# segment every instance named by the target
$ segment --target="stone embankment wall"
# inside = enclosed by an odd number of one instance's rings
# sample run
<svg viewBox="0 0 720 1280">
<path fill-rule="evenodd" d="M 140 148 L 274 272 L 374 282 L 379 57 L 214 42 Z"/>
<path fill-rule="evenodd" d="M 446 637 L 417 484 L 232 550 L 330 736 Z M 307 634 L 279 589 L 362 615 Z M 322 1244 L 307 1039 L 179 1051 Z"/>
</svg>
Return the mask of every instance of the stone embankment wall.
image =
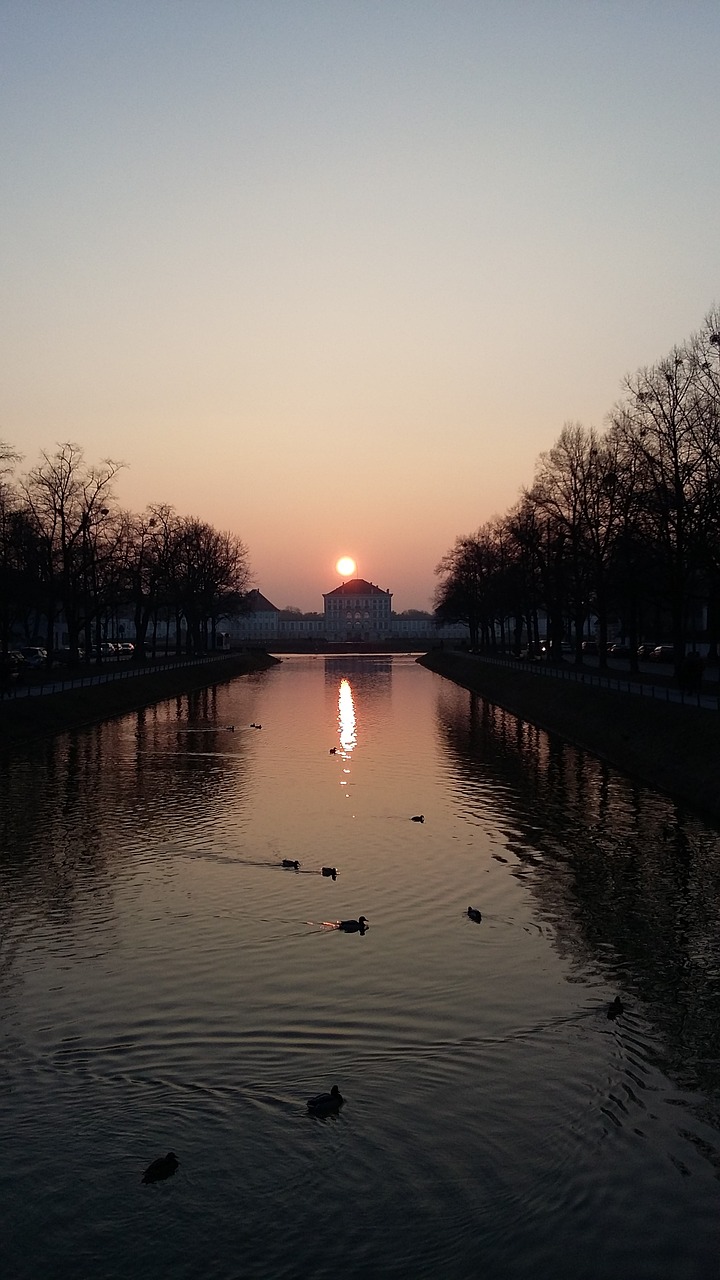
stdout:
<svg viewBox="0 0 720 1280">
<path fill-rule="evenodd" d="M 164 670 L 160 667 L 120 680 L 53 693 L 8 699 L 0 702 L 0 751 L 12 752 L 43 738 L 122 714 L 179 694 L 203 688 L 276 665 L 279 660 L 265 653 L 259 652 L 225 655 L 214 661 Z"/>
<path fill-rule="evenodd" d="M 654 700 L 645 697 L 554 679 L 525 670 L 502 667 L 462 653 L 432 651 L 418 659 L 421 665 L 567 741 L 594 754 L 620 770 L 694 808 L 715 824 L 720 823 L 720 712 Z"/>
</svg>

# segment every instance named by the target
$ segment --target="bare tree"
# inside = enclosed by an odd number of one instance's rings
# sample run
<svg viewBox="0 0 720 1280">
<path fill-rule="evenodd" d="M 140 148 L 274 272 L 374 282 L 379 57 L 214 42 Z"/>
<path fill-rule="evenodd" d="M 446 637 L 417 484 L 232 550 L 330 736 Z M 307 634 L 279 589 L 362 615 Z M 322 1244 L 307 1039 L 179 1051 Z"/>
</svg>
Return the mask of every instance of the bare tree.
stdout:
<svg viewBox="0 0 720 1280">
<path fill-rule="evenodd" d="M 559 652 L 563 633 L 564 593 L 563 559 L 565 535 L 561 523 L 540 508 L 532 489 L 524 493 L 520 501 L 508 516 L 510 534 L 516 550 L 516 576 L 518 587 L 516 611 L 514 648 L 520 650 L 524 625 L 527 633 L 529 652 L 538 652 L 540 645 L 538 610 L 544 606 L 553 651 Z"/>
<path fill-rule="evenodd" d="M 17 487 L 13 481 L 14 468 L 21 458 L 9 444 L 0 440 L 0 656 L 4 663 L 8 654 L 10 631 L 16 609 L 19 568 L 17 549 L 20 502 Z"/>
<path fill-rule="evenodd" d="M 125 553 L 128 597 L 133 609 L 135 640 L 134 660 L 141 661 L 145 658 L 148 630 L 152 621 L 153 658 L 156 652 L 158 612 L 161 607 L 169 608 L 169 590 L 171 549 L 178 521 L 173 508 L 165 504 L 153 504 L 140 516 L 125 513 L 126 549 Z"/>
<path fill-rule="evenodd" d="M 41 549 L 41 575 L 39 607 L 45 616 L 47 628 L 48 662 L 52 663 L 55 616 L 60 605 L 64 612 L 72 655 L 77 656 L 80 630 L 84 629 L 86 645 L 89 650 L 91 621 L 98 617 L 101 604 L 99 593 L 101 553 L 104 523 L 110 512 L 115 477 L 123 464 L 107 460 L 99 467 L 87 467 L 80 446 L 69 442 L 60 445 L 53 456 L 43 452 L 41 461 L 21 484 L 31 523 Z"/>
<path fill-rule="evenodd" d="M 186 643 L 188 652 L 203 652 L 208 646 L 208 625 L 211 629 L 211 642 L 214 647 L 217 621 L 220 616 L 229 616 L 242 608 L 242 598 L 251 582 L 247 550 L 241 539 L 231 533 L 220 533 L 207 523 L 194 518 L 187 518 L 179 522 L 172 546 L 172 577 L 176 602 L 185 619 L 187 627 Z"/>
<path fill-rule="evenodd" d="M 701 524 L 703 475 L 698 448 L 698 392 L 695 363 L 681 348 L 675 348 L 667 358 L 654 367 L 642 370 L 626 379 L 626 392 L 622 402 L 613 412 L 611 422 L 626 448 L 635 455 L 638 480 L 643 489 L 650 534 L 657 549 L 664 590 L 670 615 L 676 674 L 680 672 L 684 651 L 687 618 L 696 566 Z"/>
<path fill-rule="evenodd" d="M 481 603 L 482 581 L 478 543 L 474 536 L 468 535 L 457 538 L 453 548 L 441 559 L 434 572 L 442 579 L 436 590 L 434 600 L 434 612 L 438 621 L 467 623 L 470 635 L 470 643 L 473 648 L 478 647 L 482 607 Z"/>
<path fill-rule="evenodd" d="M 697 385 L 697 401 L 695 417 L 697 458 L 700 475 L 700 499 L 698 517 L 699 532 L 698 553 L 705 577 L 703 593 L 707 601 L 708 656 L 717 661 L 720 639 L 720 308 L 716 307 L 708 313 L 699 332 L 693 335 L 686 345 L 687 358 L 692 364 Z"/>
<path fill-rule="evenodd" d="M 540 456 L 533 485 L 528 495 L 537 510 L 539 519 L 547 522 L 545 582 L 556 596 L 559 590 L 558 569 L 561 564 L 563 572 L 563 595 L 568 598 L 573 619 L 578 657 L 585 623 L 589 612 L 598 610 L 595 559 L 590 521 L 596 514 L 593 493 L 599 450 L 597 434 L 577 424 L 565 424 L 554 447 Z M 600 650 L 604 655 L 607 633 L 607 616 L 604 612 L 599 619 L 601 627 Z M 600 544 L 601 534 L 596 528 L 596 545 Z M 542 557 L 542 541 L 537 550 Z M 550 608 L 556 602 L 548 600 Z"/>
<path fill-rule="evenodd" d="M 438 564 L 435 573 L 443 579 L 435 593 L 435 616 L 438 621 L 459 621 L 468 624 L 471 646 L 495 647 L 497 643 L 496 623 L 503 635 L 507 610 L 505 573 L 508 567 L 508 541 L 506 528 L 496 519 L 481 526 L 475 534 L 456 539 L 455 545 Z"/>
</svg>

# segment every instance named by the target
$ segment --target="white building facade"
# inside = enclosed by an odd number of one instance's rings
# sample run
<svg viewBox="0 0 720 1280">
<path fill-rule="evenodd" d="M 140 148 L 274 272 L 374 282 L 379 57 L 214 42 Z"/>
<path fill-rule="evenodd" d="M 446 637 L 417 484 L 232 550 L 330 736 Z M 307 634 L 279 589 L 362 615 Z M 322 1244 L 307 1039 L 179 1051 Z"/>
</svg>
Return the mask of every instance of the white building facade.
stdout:
<svg viewBox="0 0 720 1280">
<path fill-rule="evenodd" d="M 324 610 L 322 614 L 299 614 L 294 611 L 277 609 L 258 589 L 249 592 L 244 612 L 231 619 L 223 619 L 218 624 L 218 630 L 229 634 L 231 646 L 244 643 L 254 643 L 272 647 L 273 643 L 311 642 L 325 643 L 380 642 L 398 641 L 423 647 L 445 640 L 462 644 L 468 642 L 469 632 L 465 624 L 437 624 L 432 614 L 413 611 L 413 617 L 395 615 L 391 610 L 392 593 L 357 577 L 323 595 Z"/>
<path fill-rule="evenodd" d="M 326 639 L 330 642 L 345 641 L 375 641 L 388 640 L 392 635 L 391 618 L 391 608 L 392 594 L 363 579 L 356 578 L 342 584 L 334 590 L 323 595 Z"/>
<path fill-rule="evenodd" d="M 222 630 L 230 634 L 231 643 L 242 642 L 268 643 L 277 640 L 279 634 L 280 612 L 259 590 L 253 589 L 246 595 L 244 612 L 230 619 L 223 620 L 219 625 Z"/>
</svg>

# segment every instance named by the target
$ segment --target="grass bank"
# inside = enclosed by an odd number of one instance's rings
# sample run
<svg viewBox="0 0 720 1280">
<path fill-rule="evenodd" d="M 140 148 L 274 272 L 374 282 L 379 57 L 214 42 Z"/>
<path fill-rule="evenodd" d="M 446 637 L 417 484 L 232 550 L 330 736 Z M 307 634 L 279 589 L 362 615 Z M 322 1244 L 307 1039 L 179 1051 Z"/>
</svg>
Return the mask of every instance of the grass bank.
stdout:
<svg viewBox="0 0 720 1280">
<path fill-rule="evenodd" d="M 276 665 L 279 660 L 265 653 L 250 653 L 224 655 L 216 660 L 166 670 L 158 665 L 124 679 L 37 696 L 12 698 L 0 702 L 0 752 L 11 752 L 40 739 L 129 712 L 179 694 L 203 688 Z"/>
<path fill-rule="evenodd" d="M 720 712 L 653 700 L 495 665 L 476 656 L 433 651 L 418 659 L 420 664 L 534 724 L 599 757 L 620 770 L 694 808 L 716 824 L 720 822 Z"/>
</svg>

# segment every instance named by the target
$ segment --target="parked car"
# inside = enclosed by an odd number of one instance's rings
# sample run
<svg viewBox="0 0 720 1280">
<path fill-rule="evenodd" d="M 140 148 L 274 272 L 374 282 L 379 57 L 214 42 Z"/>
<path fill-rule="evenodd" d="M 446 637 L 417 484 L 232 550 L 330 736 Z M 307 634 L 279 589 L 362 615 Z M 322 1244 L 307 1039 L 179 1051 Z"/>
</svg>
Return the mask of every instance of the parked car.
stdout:
<svg viewBox="0 0 720 1280">
<path fill-rule="evenodd" d="M 627 643 L 617 642 L 611 645 L 608 650 L 609 656 L 625 658 L 631 656 L 631 648 Z"/>
<path fill-rule="evenodd" d="M 55 652 L 58 662 L 65 664 L 70 663 L 72 659 L 71 647 L 66 645 L 59 648 Z M 84 650 L 82 647 L 78 647 L 77 654 L 79 660 L 84 659 Z"/>
<path fill-rule="evenodd" d="M 652 654 L 657 646 L 656 646 L 654 642 L 645 642 L 640 644 L 637 650 L 637 654 L 638 658 L 648 660 Z"/>
<path fill-rule="evenodd" d="M 0 677 L 5 678 L 12 677 L 16 677 L 25 665 L 25 660 L 22 654 L 16 650 L 9 650 L 6 659 L 0 658 Z"/>
<path fill-rule="evenodd" d="M 20 647 L 18 651 L 24 659 L 26 668 L 38 668 L 44 665 L 47 659 L 47 652 L 43 647 L 28 646 Z"/>
<path fill-rule="evenodd" d="M 582 650 L 583 654 L 592 655 L 598 655 L 598 643 L 594 640 L 587 640 L 582 642 Z"/>
<path fill-rule="evenodd" d="M 130 642 L 122 642 L 115 646 L 120 656 L 130 657 L 134 652 L 135 645 Z"/>
<path fill-rule="evenodd" d="M 655 663 L 672 663 L 674 659 L 674 650 L 672 645 L 668 644 L 662 644 L 655 647 L 649 656 L 649 660 Z"/>
<path fill-rule="evenodd" d="M 117 656 L 116 647 L 113 643 L 105 641 L 101 643 L 99 649 L 94 644 L 89 651 L 91 659 L 101 658 L 105 659 Z"/>
</svg>

